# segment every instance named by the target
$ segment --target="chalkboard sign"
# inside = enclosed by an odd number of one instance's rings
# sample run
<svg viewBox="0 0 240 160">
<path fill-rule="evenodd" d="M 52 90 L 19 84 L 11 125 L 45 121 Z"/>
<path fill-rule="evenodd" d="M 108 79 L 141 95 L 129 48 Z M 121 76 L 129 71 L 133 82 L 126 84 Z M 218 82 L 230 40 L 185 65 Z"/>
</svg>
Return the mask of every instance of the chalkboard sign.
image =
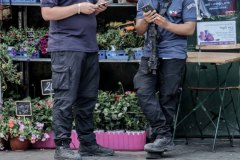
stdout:
<svg viewBox="0 0 240 160">
<path fill-rule="evenodd" d="M 47 79 L 49 80 L 41 80 L 41 85 L 42 95 L 49 95 L 54 94 L 54 90 L 52 88 L 52 79 Z"/>
<path fill-rule="evenodd" d="M 31 116 L 32 114 L 31 102 L 29 101 L 16 101 L 16 115 L 19 116 Z"/>
</svg>

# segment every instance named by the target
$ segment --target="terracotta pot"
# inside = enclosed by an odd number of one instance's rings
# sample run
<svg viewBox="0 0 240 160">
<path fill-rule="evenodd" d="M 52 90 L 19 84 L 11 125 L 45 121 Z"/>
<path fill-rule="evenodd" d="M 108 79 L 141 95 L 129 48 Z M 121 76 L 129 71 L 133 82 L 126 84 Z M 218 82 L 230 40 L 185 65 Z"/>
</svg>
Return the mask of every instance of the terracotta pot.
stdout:
<svg viewBox="0 0 240 160">
<path fill-rule="evenodd" d="M 29 140 L 20 141 L 18 137 L 13 137 L 15 138 L 10 138 L 10 145 L 12 150 L 27 150 L 29 148 L 30 144 Z"/>
</svg>

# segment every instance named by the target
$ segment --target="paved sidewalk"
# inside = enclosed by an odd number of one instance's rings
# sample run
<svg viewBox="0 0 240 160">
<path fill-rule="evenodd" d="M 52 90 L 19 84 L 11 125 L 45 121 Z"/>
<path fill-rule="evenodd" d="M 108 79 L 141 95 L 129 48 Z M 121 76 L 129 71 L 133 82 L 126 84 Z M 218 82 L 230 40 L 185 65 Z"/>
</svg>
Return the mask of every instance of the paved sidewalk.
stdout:
<svg viewBox="0 0 240 160">
<path fill-rule="evenodd" d="M 212 152 L 212 144 L 203 140 L 190 140 L 189 144 L 185 146 L 184 142 L 176 142 L 176 150 L 166 153 L 162 159 L 169 160 L 240 160 L 240 140 L 235 140 L 234 147 L 230 146 L 228 141 L 218 141 L 215 152 Z M 26 151 L 0 151 L 0 160 L 53 160 L 54 150 L 28 150 Z M 146 153 L 142 151 L 143 152 L 116 152 L 115 156 L 111 157 L 84 157 L 83 160 L 142 160 L 146 159 Z"/>
</svg>

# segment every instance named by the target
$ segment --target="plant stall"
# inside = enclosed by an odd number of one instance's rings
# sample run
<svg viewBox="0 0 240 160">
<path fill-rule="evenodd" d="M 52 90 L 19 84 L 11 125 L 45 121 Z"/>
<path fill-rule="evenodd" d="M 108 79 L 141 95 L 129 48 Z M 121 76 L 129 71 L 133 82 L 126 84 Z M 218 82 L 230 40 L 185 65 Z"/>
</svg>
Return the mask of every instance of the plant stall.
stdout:
<svg viewBox="0 0 240 160">
<path fill-rule="evenodd" d="M 126 151 L 133 150 L 131 151 L 143 150 L 144 146 L 146 142 L 146 134 L 145 129 L 147 125 L 147 122 L 138 104 L 137 98 L 135 92 L 128 91 L 124 91 L 121 83 L 119 81 L 120 90 L 114 93 L 106 91 L 99 91 L 98 96 L 98 102 L 96 105 L 94 113 L 94 118 L 96 139 L 99 144 L 105 147 L 111 148 L 115 150 L 122 150 Z M 54 143 L 53 132 L 49 132 L 50 136 L 48 140 L 44 141 L 38 141 L 31 146 L 34 148 L 54 148 L 56 147 Z M 73 130 L 71 135 L 72 141 L 70 145 L 71 149 L 78 149 L 80 143 L 79 143 L 77 134 L 75 130 Z"/>
</svg>

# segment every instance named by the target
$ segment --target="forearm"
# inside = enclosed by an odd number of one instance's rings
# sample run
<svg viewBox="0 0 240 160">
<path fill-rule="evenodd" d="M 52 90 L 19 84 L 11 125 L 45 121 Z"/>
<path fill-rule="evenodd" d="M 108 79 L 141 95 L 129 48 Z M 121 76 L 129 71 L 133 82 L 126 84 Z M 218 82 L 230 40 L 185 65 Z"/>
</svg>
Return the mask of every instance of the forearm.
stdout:
<svg viewBox="0 0 240 160">
<path fill-rule="evenodd" d="M 77 4 L 73 4 L 73 5 L 61 7 L 43 7 L 41 8 L 42 16 L 44 20 L 59 20 L 64 19 L 68 17 L 72 16 L 78 13 L 78 6 Z"/>
<path fill-rule="evenodd" d="M 143 19 L 138 19 L 136 22 L 135 28 L 137 32 L 138 35 L 142 35 L 147 31 L 148 27 L 148 23 Z"/>
<path fill-rule="evenodd" d="M 177 34 L 178 35 L 189 36 L 193 34 L 195 30 L 196 23 L 194 22 L 187 22 L 183 24 L 176 24 L 169 22 L 168 22 L 166 26 L 164 28 L 169 31 Z"/>
</svg>

